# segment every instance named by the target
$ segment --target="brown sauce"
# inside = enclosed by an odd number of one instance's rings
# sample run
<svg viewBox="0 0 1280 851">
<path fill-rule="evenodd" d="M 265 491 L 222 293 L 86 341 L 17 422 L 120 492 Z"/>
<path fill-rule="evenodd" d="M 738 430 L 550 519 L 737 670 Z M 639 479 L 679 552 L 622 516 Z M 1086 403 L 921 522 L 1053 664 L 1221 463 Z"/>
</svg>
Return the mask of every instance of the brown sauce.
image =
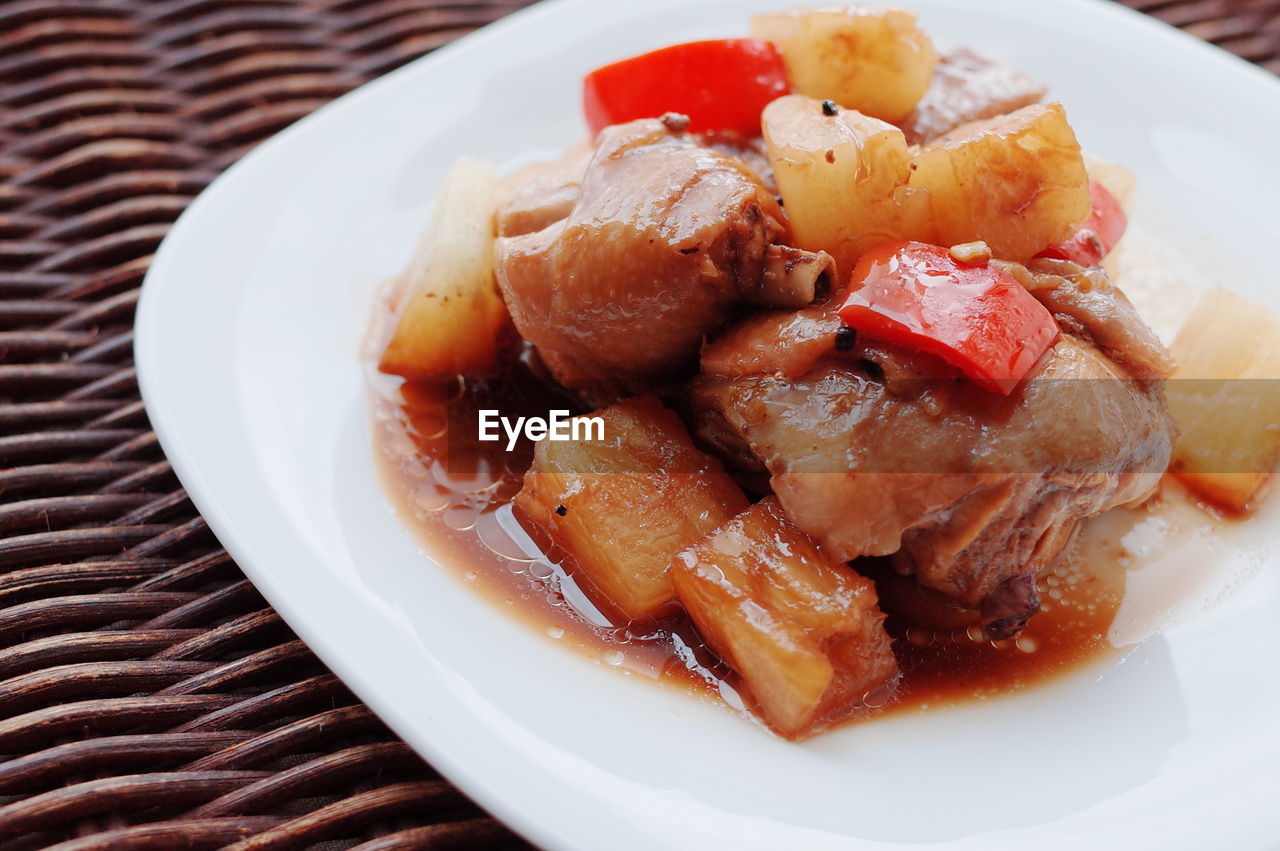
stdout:
<svg viewBox="0 0 1280 851">
<path fill-rule="evenodd" d="M 476 443 L 474 421 L 453 431 L 471 436 L 471 443 L 449 440 L 449 411 L 473 411 L 477 405 L 462 397 L 475 389 L 459 383 L 431 388 L 374 376 L 374 439 L 388 492 L 429 552 L 476 589 L 545 635 L 611 665 L 661 682 L 676 684 L 703 695 L 718 695 L 741 710 L 730 672 L 702 644 L 694 628 L 681 617 L 618 628 L 597 611 L 551 551 L 544 554 L 519 525 L 510 505 L 531 458 L 532 445 L 524 443 L 508 454 L 503 442 Z M 973 629 L 925 630 L 891 616 L 888 623 L 903 676 L 898 695 L 888 711 L 917 711 L 1013 693 L 1116 652 L 1105 637 L 1121 600 L 1122 582 L 1095 552 L 1063 559 L 1061 566 L 1040 581 L 1043 609 L 1016 640 L 986 641 Z M 528 388 L 487 405 L 512 416 L 549 410 L 547 395 Z M 536 388 L 533 381 L 510 386 Z"/>
<path fill-rule="evenodd" d="M 1120 591 L 1069 560 L 1066 564 L 1040 581 L 1042 609 L 1016 639 L 983 641 L 977 629 L 929 630 L 908 626 L 892 616 L 888 623 L 903 676 L 896 709 L 940 707 L 1012 693 L 1040 683 L 1116 651 L 1107 640 L 1108 629 L 1119 605 Z"/>
</svg>

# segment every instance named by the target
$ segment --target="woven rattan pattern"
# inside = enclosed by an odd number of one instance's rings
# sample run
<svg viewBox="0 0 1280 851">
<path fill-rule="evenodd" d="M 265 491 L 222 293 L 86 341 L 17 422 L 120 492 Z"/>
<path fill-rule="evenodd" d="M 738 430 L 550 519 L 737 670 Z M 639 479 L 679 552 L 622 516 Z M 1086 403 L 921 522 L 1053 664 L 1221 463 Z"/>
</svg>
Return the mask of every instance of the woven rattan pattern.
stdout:
<svg viewBox="0 0 1280 851">
<path fill-rule="evenodd" d="M 188 501 L 156 443 L 138 395 L 131 357 L 131 322 L 141 280 L 152 253 L 176 216 L 216 173 L 258 141 L 344 92 L 523 4 L 522 0 L 0 0 L 0 756 L 0 848 L 332 848 L 503 847 L 519 841 L 443 780 L 382 726 L 290 632 L 223 552 Z M 1140 2 L 1133 4 L 1280 71 L 1280 2 Z"/>
</svg>

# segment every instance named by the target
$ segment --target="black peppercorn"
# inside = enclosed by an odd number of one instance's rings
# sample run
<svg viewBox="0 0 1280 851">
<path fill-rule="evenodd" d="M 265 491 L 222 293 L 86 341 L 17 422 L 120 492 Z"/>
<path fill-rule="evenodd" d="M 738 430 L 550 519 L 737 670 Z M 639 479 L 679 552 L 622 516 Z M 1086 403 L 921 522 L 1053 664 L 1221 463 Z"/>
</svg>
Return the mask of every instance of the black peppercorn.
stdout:
<svg viewBox="0 0 1280 851">
<path fill-rule="evenodd" d="M 834 101 L 828 99 L 822 101 L 822 106 L 823 114 L 827 116 L 836 116 L 838 113 L 838 108 Z"/>
<path fill-rule="evenodd" d="M 838 351 L 847 351 L 853 348 L 856 338 L 856 333 L 854 329 L 847 326 L 843 326 L 836 331 L 835 338 L 835 349 Z"/>
<path fill-rule="evenodd" d="M 558 504 L 554 512 L 559 516 L 564 517 L 567 513 L 567 507 L 562 504 Z"/>
</svg>

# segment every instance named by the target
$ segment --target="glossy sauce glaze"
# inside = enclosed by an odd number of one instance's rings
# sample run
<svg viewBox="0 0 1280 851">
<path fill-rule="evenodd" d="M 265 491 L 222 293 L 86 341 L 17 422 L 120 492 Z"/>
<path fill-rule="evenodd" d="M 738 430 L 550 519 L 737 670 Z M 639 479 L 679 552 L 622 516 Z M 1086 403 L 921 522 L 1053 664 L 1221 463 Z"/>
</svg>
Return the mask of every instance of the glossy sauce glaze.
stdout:
<svg viewBox="0 0 1280 851">
<path fill-rule="evenodd" d="M 386 490 L 427 551 L 491 599 L 553 639 L 630 673 L 724 698 L 730 706 L 743 709 L 731 672 L 703 645 L 695 630 L 682 616 L 618 627 L 601 614 L 572 579 L 553 547 L 541 548 L 520 525 L 510 505 L 532 456 L 532 445 L 525 440 L 506 452 L 506 439 L 489 443 L 476 442 L 475 411 L 481 407 L 500 409 L 504 416 L 541 415 L 567 404 L 541 390 L 533 377 L 506 383 L 499 399 L 482 384 L 451 383 L 447 387 L 404 384 L 376 375 L 372 376 L 375 454 L 380 458 Z M 887 623 L 903 674 L 897 698 L 885 710 L 898 711 L 938 707 L 1002 695 L 1027 688 L 1116 651 L 1106 637 L 1122 598 L 1124 572 L 1115 548 L 1085 541 L 1039 582 L 1043 608 L 1017 640 L 983 641 L 977 628 L 921 629 L 892 616 Z M 858 565 L 883 582 L 903 587 L 870 562 Z M 450 439 L 450 422 L 468 439 Z M 881 586 L 886 604 L 895 587 Z"/>
</svg>

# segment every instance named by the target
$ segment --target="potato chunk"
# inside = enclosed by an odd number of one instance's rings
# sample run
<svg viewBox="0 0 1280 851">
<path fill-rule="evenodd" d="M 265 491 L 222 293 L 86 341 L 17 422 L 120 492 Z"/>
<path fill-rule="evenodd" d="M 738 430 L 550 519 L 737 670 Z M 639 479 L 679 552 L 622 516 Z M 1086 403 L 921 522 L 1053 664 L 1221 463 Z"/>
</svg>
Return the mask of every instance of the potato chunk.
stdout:
<svg viewBox="0 0 1280 851">
<path fill-rule="evenodd" d="M 908 188 L 912 162 L 902 131 L 891 125 L 851 110 L 838 110 L 833 116 L 816 100 L 798 94 L 776 99 L 763 113 L 763 130 L 769 160 L 790 221 L 794 243 L 801 248 L 826 251 L 835 258 L 840 282 L 844 283 L 861 253 L 869 246 L 885 239 L 932 241 L 932 224 L 928 193 Z"/>
<path fill-rule="evenodd" d="M 740 676 L 748 696 L 768 726 L 787 738 L 805 737 L 869 707 L 882 705 L 890 697 L 898 672 L 872 582 L 851 570 L 832 564 L 812 540 L 788 521 L 775 497 L 767 497 L 677 556 L 671 574 L 680 600 L 705 640 Z"/>
<path fill-rule="evenodd" d="M 453 167 L 438 198 L 432 218 L 421 239 L 402 281 L 400 314 L 394 333 L 379 362 L 379 370 L 412 379 L 457 375 L 482 375 L 494 372 L 502 338 L 509 323 L 506 309 L 497 288 L 493 266 L 494 220 L 496 180 L 490 163 L 463 157 Z"/>
<path fill-rule="evenodd" d="M 651 396 L 624 400 L 590 415 L 603 420 L 604 440 L 542 441 L 536 447 L 534 462 L 514 503 L 526 519 L 542 529 L 571 558 L 568 567 L 604 612 L 624 622 L 656 614 L 671 606 L 675 596 L 668 570 L 675 555 L 744 508 L 748 502 L 718 461 L 696 449 L 679 419 Z"/>
<path fill-rule="evenodd" d="M 998 118 L 965 124 L 923 147 L 916 156 L 909 186 L 929 191 L 939 245 L 952 245 L 980 240 L 985 241 L 999 258 L 1023 262 L 1048 246 L 1068 238 L 1090 213 L 1091 205 L 1087 173 L 1076 137 L 1060 104 L 1035 104 Z"/>
<path fill-rule="evenodd" d="M 1180 432 L 1170 469 L 1201 496 L 1236 513 L 1250 507 L 1275 469 L 1280 455 L 1280 317 L 1265 308 L 1221 289 L 1205 294 L 1171 348 L 1180 365 L 1166 387 L 1168 403 Z"/>
<path fill-rule="evenodd" d="M 931 40 L 918 28 L 914 14 L 902 10 L 852 5 L 800 8 L 753 16 L 750 27 L 752 35 L 777 44 L 795 92 L 817 98 L 830 99 L 843 106 L 886 121 L 898 122 L 909 115 L 930 85 L 936 58 Z"/>
</svg>

